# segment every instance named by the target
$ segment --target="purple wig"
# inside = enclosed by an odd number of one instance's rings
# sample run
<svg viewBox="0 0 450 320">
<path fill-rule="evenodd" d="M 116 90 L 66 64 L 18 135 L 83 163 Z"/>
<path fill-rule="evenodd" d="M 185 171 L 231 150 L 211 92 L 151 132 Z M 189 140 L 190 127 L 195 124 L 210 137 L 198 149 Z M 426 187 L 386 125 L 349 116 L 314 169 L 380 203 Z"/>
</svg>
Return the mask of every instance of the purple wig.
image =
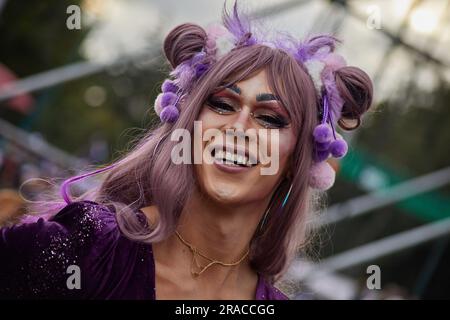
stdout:
<svg viewBox="0 0 450 320">
<path fill-rule="evenodd" d="M 249 257 L 252 268 L 267 278 L 270 282 L 274 282 L 288 266 L 299 248 L 306 244 L 308 214 L 312 212 L 312 203 L 317 199 L 308 184 L 307 177 L 313 161 L 313 129 L 321 122 L 318 112 L 322 105 L 312 79 L 302 61 L 308 57 L 322 55 L 324 50 L 334 50 L 335 39 L 331 37 L 318 37 L 309 39 L 298 51 L 298 43 L 286 36 L 282 42 L 261 43 L 256 31 L 250 29 L 249 20 L 239 15 L 236 3 L 231 14 L 224 10 L 224 24 L 234 36 L 238 46 L 219 59 L 207 69 L 199 68 L 200 77 L 196 82 L 184 83 L 183 73 L 178 82 L 166 82 L 162 88 L 171 93 L 182 85 L 190 89 L 179 103 L 179 114 L 176 121 L 163 123 L 151 130 L 136 144 L 132 150 L 110 166 L 69 179 L 62 185 L 61 192 L 66 204 L 71 202 L 68 188 L 70 184 L 91 175 L 104 173 L 105 177 L 97 189 L 91 190 L 92 200 L 115 207 L 119 224 L 123 233 L 131 239 L 150 243 L 164 240 L 175 231 L 181 212 L 198 186 L 193 165 L 186 164 L 172 165 L 171 152 L 176 143 L 168 138 L 174 129 L 186 129 L 193 134 L 194 122 L 198 117 L 208 96 L 224 83 L 232 84 L 250 77 L 262 69 L 266 70 L 270 87 L 288 111 L 298 140 L 289 161 L 292 177 L 284 178 L 272 193 L 270 208 L 263 230 L 254 234 Z M 167 59 L 174 70 L 200 53 L 207 43 L 207 34 L 203 28 L 194 24 L 183 24 L 174 28 L 167 36 L 164 42 L 164 51 Z M 338 76 L 337 87 L 344 99 L 343 109 L 352 119 L 361 116 L 371 103 L 371 84 L 362 71 L 356 68 L 349 70 L 343 67 Z M 156 205 L 160 214 L 158 223 L 150 228 L 144 228 L 134 213 L 139 208 Z M 362 103 L 355 96 L 367 98 Z M 283 202 L 289 192 L 289 202 Z M 277 214 L 282 207 L 283 215 Z"/>
</svg>

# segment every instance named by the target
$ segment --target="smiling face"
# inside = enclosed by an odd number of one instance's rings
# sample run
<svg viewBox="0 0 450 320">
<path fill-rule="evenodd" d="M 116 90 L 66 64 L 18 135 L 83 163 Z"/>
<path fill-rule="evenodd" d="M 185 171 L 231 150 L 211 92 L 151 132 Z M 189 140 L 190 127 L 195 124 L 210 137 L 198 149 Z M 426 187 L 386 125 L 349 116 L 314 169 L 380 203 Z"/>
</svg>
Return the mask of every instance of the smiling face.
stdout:
<svg viewBox="0 0 450 320">
<path fill-rule="evenodd" d="M 290 167 L 289 160 L 295 146 L 296 140 L 288 112 L 270 88 L 265 70 L 261 70 L 251 77 L 214 93 L 206 101 L 200 113 L 198 120 L 202 122 L 202 135 L 208 129 L 216 129 L 226 136 L 228 130 L 232 130 L 237 134 L 253 131 L 259 133 L 261 129 L 267 129 L 267 135 L 262 134 L 254 141 L 257 149 L 249 148 L 249 136 L 245 135 L 244 143 L 239 143 L 239 139 L 232 139 L 232 145 L 224 138 L 223 143 L 228 146 L 212 152 L 214 162 L 210 164 L 204 161 L 200 164 L 195 165 L 196 174 L 201 188 L 209 197 L 216 201 L 224 203 L 242 204 L 267 199 L 280 181 L 287 173 Z M 273 166 L 273 161 L 278 161 L 278 169 L 272 174 L 262 174 L 262 169 Z M 219 142 L 212 138 L 203 142 L 203 149 L 210 148 Z M 271 161 L 267 163 L 262 155 L 265 151 Z M 273 150 L 278 150 L 277 160 L 272 157 Z M 278 131 L 278 139 L 271 139 L 274 135 L 274 130 Z M 257 158 L 259 162 L 251 164 Z"/>
</svg>

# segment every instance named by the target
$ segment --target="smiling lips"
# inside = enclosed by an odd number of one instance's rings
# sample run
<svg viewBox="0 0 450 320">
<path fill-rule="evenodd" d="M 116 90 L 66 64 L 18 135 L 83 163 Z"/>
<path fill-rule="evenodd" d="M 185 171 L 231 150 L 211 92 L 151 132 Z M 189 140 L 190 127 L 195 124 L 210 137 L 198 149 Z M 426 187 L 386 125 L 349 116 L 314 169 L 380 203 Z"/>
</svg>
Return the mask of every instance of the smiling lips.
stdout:
<svg viewBox="0 0 450 320">
<path fill-rule="evenodd" d="M 211 154 L 214 159 L 214 164 L 220 169 L 227 172 L 232 173 L 241 172 L 257 165 L 259 161 L 256 161 L 257 157 L 249 155 L 248 149 L 240 148 L 235 148 L 232 146 L 224 146 L 224 150 L 220 150 L 220 146 L 218 149 L 217 147 L 213 148 Z M 234 150 L 235 152 L 231 151 Z"/>
<path fill-rule="evenodd" d="M 213 152 L 212 156 L 216 159 L 214 160 L 225 164 L 238 166 L 251 167 L 257 164 L 251 164 L 249 157 L 248 157 L 244 155 L 234 154 L 230 152 L 226 151 L 218 150 L 217 152 Z"/>
</svg>

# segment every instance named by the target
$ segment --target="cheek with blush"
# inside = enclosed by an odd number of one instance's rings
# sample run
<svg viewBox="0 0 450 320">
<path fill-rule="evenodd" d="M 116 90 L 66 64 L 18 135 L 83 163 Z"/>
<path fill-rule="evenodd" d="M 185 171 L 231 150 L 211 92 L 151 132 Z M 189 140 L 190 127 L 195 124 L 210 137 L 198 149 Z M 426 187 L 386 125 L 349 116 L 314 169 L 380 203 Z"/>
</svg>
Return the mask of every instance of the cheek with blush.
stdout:
<svg viewBox="0 0 450 320">
<path fill-rule="evenodd" d="M 246 202 L 261 201 L 267 200 L 270 196 L 279 182 L 283 178 L 286 173 L 289 162 L 289 158 L 294 148 L 295 138 L 290 129 L 280 130 L 279 139 L 276 145 L 272 146 L 270 141 L 266 142 L 268 152 L 274 148 L 278 148 L 278 169 L 274 174 L 268 175 L 261 174 L 261 163 L 245 172 L 237 174 L 232 174 L 221 171 L 213 164 L 208 164 L 204 162 L 195 166 L 195 170 L 197 179 L 202 192 L 212 199 L 219 202 L 233 204 L 241 204 Z M 218 116 L 206 108 L 200 114 L 199 119 L 202 123 L 202 127 L 203 133 L 210 128 L 219 129 L 226 124 L 223 116 Z M 211 141 L 203 141 L 203 148 L 204 150 Z"/>
</svg>

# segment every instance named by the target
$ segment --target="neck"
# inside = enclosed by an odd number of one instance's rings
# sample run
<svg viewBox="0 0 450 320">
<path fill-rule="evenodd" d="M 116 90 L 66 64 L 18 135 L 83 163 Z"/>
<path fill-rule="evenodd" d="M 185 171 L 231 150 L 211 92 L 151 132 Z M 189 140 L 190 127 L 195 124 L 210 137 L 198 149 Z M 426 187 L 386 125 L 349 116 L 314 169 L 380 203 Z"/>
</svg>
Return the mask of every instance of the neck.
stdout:
<svg viewBox="0 0 450 320">
<path fill-rule="evenodd" d="M 181 236 L 201 253 L 209 258 L 226 263 L 232 263 L 237 261 L 247 252 L 252 237 L 267 206 L 267 201 L 261 201 L 239 206 L 235 205 L 222 205 L 204 197 L 197 191 L 187 204 L 181 214 L 177 230 Z M 254 290 L 257 278 L 256 274 L 250 266 L 248 256 L 237 265 L 224 267 L 216 264 L 208 268 L 198 277 L 193 277 L 191 273 L 191 267 L 193 255 L 190 249 L 174 234 L 164 241 L 152 244 L 158 270 L 170 270 L 170 278 L 179 279 L 182 283 L 191 284 L 193 288 L 205 288 L 214 296 L 219 292 L 236 292 L 237 288 L 246 288 L 247 292 Z M 141 209 L 151 221 L 155 221 L 152 217 L 157 216 L 157 208 L 153 206 Z M 204 267 L 211 261 L 201 258 L 197 261 Z"/>
<path fill-rule="evenodd" d="M 229 263 L 237 261 L 242 257 L 248 249 L 250 242 L 258 224 L 267 205 L 264 201 L 251 203 L 243 205 L 234 205 L 222 204 L 205 197 L 196 192 L 186 206 L 181 215 L 179 225 L 177 229 L 184 239 L 194 246 L 203 254 L 213 259 Z"/>
</svg>

